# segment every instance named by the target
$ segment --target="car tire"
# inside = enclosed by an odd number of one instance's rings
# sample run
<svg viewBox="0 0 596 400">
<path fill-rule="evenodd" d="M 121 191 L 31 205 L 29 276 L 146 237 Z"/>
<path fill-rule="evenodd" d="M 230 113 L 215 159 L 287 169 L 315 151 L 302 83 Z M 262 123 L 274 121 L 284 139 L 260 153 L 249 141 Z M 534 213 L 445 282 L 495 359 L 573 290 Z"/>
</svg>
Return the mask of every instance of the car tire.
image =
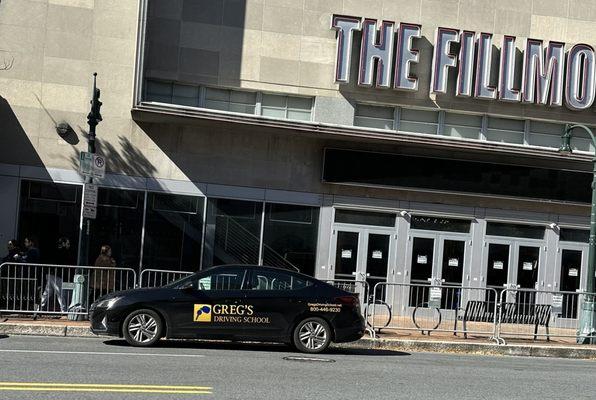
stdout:
<svg viewBox="0 0 596 400">
<path fill-rule="evenodd" d="M 299 323 L 294 330 L 293 337 L 293 343 L 296 349 L 301 352 L 314 354 L 323 352 L 328 348 L 331 342 L 331 337 L 332 333 L 329 324 L 323 319 L 316 317 L 312 317 L 304 320 Z"/>
<path fill-rule="evenodd" d="M 163 325 L 161 318 L 155 311 L 147 309 L 140 309 L 135 311 L 134 311 L 127 316 L 123 324 L 123 335 L 125 339 L 130 345 L 140 347 L 145 347 L 153 345 L 162 337 Z"/>
</svg>

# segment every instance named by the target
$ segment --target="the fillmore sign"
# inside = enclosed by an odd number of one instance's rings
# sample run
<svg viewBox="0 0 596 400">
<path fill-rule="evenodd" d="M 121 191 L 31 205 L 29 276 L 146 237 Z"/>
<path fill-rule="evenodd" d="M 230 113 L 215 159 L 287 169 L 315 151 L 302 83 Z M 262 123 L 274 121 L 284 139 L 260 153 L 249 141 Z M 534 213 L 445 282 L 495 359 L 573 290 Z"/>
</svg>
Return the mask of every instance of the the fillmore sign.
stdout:
<svg viewBox="0 0 596 400">
<path fill-rule="evenodd" d="M 564 102 L 571 110 L 585 110 L 592 106 L 596 97 L 595 56 L 594 48 L 587 44 L 575 44 L 565 53 L 565 43 L 552 41 L 546 44 L 541 40 L 526 38 L 521 71 L 516 71 L 516 37 L 504 35 L 502 41 L 497 86 L 491 85 L 493 35 L 489 33 L 478 33 L 464 30 L 438 27 L 435 32 L 430 89 L 430 94 L 446 94 L 448 69 L 457 68 L 455 96 L 553 106 L 562 106 Z M 372 87 L 381 88 L 411 91 L 418 91 L 418 78 L 411 73 L 411 64 L 419 62 L 419 53 L 412 40 L 421 37 L 421 24 L 396 23 L 383 20 L 380 24 L 374 19 L 333 15 L 331 28 L 337 31 L 337 49 L 335 82 L 346 83 L 350 80 L 350 59 L 355 31 L 362 31 L 357 82 L 362 86 Z M 521 72 L 521 87 L 515 87 L 516 76 Z M 451 47 L 459 43 L 459 51 L 454 52 Z"/>
</svg>

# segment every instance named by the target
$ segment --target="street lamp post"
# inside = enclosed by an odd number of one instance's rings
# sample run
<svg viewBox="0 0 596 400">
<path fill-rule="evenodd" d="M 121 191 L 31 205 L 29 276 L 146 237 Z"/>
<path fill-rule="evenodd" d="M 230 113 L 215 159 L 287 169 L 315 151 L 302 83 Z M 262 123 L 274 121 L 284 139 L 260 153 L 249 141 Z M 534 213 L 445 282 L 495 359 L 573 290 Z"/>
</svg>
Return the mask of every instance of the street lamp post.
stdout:
<svg viewBox="0 0 596 400">
<path fill-rule="evenodd" d="M 584 300 L 580 309 L 579 324 L 577 335 L 577 343 L 582 344 L 596 344 L 596 311 L 594 291 L 595 291 L 594 284 L 596 268 L 596 151 L 593 160 L 592 158 L 593 166 L 592 195 L 590 225 L 587 276 L 586 292 L 584 295 Z M 589 135 L 596 150 L 596 138 L 591 129 L 584 125 L 578 124 L 566 125 L 562 138 L 562 143 L 559 151 L 565 153 L 570 154 L 572 150 L 570 143 L 572 136 L 572 129 L 579 128 L 585 130 Z"/>
</svg>

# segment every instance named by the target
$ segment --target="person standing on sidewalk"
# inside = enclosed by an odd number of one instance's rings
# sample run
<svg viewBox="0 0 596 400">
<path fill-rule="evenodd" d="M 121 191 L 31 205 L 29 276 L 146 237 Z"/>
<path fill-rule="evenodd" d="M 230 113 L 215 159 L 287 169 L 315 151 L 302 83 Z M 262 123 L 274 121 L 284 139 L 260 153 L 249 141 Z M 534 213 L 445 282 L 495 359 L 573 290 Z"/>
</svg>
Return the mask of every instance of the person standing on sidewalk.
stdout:
<svg viewBox="0 0 596 400">
<path fill-rule="evenodd" d="M 112 268 L 116 266 L 116 262 L 112 256 L 112 251 L 110 245 L 103 245 L 100 250 L 100 253 L 94 264 L 95 267 L 102 267 L 107 269 L 94 269 L 89 275 L 90 300 L 90 304 L 102 296 L 110 292 L 115 290 L 115 271 L 107 268 Z"/>
</svg>

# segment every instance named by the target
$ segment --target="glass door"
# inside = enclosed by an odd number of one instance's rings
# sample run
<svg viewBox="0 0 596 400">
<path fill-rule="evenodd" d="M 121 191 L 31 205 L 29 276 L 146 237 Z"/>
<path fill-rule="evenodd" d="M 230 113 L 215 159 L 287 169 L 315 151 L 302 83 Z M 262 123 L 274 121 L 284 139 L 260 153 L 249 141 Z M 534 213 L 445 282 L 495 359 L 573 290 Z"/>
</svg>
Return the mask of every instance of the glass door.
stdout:
<svg viewBox="0 0 596 400">
<path fill-rule="evenodd" d="M 555 289 L 566 292 L 571 292 L 575 293 L 585 286 L 582 280 L 584 276 L 582 272 L 587 264 L 587 250 L 581 246 L 564 246 L 567 248 L 560 248 L 559 255 L 559 260 L 560 270 L 558 282 L 555 282 Z M 564 294 L 560 297 L 561 301 L 560 316 L 563 318 L 577 318 L 579 296 L 574 294 Z M 555 303 L 553 300 L 553 308 L 555 308 Z"/>
<path fill-rule="evenodd" d="M 460 307 L 462 291 L 459 287 L 462 286 L 463 278 L 463 272 L 466 265 L 466 240 L 447 237 L 440 236 L 440 271 L 441 282 L 446 286 L 453 286 L 453 288 L 446 288 L 442 289 L 441 304 L 441 309 L 450 309 L 454 310 Z"/>
<path fill-rule="evenodd" d="M 338 230 L 336 233 L 336 247 L 335 264 L 331 266 L 334 270 L 333 279 L 338 280 L 354 280 L 357 272 L 360 241 L 360 232 L 356 231 L 342 231 Z"/>
<path fill-rule="evenodd" d="M 331 264 L 331 268 L 334 280 L 366 281 L 371 292 L 377 283 L 387 281 L 388 269 L 393 259 L 391 249 L 395 247 L 393 236 L 393 232 L 368 228 L 349 228 L 339 227 L 334 230 L 335 242 L 331 244 L 335 262 Z M 385 298 L 385 293 L 377 293 L 377 298 Z"/>
</svg>

